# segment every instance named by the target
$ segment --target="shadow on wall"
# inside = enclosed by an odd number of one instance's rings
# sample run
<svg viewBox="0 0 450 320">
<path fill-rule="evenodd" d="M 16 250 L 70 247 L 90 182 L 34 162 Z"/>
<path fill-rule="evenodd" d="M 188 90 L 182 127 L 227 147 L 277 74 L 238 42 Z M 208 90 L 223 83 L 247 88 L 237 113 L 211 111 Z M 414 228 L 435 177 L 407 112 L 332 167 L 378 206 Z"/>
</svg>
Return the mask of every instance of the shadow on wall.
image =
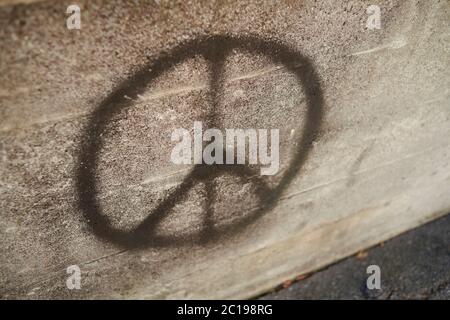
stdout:
<svg viewBox="0 0 450 320">
<path fill-rule="evenodd" d="M 134 248 L 180 246 L 191 244 L 203 244 L 238 232 L 275 207 L 277 200 L 304 164 L 314 137 L 319 131 L 323 116 L 323 96 L 318 77 L 310 60 L 286 45 L 276 41 L 269 41 L 253 36 L 237 36 L 221 35 L 215 36 L 201 37 L 179 45 L 166 54 L 162 54 L 156 61 L 145 66 L 135 74 L 120 84 L 94 111 L 85 129 L 80 147 L 76 177 L 76 188 L 78 196 L 78 206 L 83 213 L 93 233 L 100 238 L 125 248 Z M 98 198 L 96 175 L 99 152 L 103 146 L 102 135 L 105 131 L 106 125 L 114 115 L 126 108 L 131 108 L 133 101 L 126 97 L 134 99 L 153 81 L 176 65 L 196 55 L 202 55 L 210 65 L 211 111 L 205 119 L 200 119 L 209 127 L 216 126 L 216 110 L 223 88 L 223 66 L 226 57 L 234 48 L 253 54 L 261 54 L 271 59 L 274 63 L 283 65 L 288 71 L 295 75 L 306 96 L 307 106 L 307 119 L 298 136 L 298 148 L 294 150 L 291 162 L 278 184 L 271 188 L 251 167 L 243 165 L 196 165 L 180 184 L 157 205 L 139 225 L 130 231 L 125 231 L 115 228 L 103 213 Z M 258 209 L 245 217 L 222 226 L 215 226 L 211 218 L 213 205 L 218 191 L 214 179 L 222 175 L 229 175 L 237 177 L 244 183 L 248 177 L 258 176 L 251 189 L 258 197 Z M 160 235 L 155 232 L 156 227 L 170 212 L 176 204 L 184 200 L 192 186 L 202 182 L 206 185 L 206 197 L 203 224 L 200 234 L 182 235 Z"/>
</svg>

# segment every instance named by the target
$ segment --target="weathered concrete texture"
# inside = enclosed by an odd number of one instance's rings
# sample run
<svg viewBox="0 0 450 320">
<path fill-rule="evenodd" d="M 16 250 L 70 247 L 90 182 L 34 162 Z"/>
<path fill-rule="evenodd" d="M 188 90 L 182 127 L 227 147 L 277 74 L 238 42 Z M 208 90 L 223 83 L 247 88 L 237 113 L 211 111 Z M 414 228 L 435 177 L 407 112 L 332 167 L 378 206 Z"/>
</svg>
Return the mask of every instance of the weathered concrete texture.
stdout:
<svg viewBox="0 0 450 320">
<path fill-rule="evenodd" d="M 366 30 L 368 1 L 307 1 L 130 1 L 80 1 L 82 30 L 68 30 L 65 25 L 67 1 L 52 1 L 0 6 L 0 294 L 2 298 L 211 298 L 250 297 L 265 291 L 294 275 L 312 271 L 450 211 L 449 1 L 381 1 L 382 30 Z M 281 128 L 281 170 L 276 176 L 263 178 L 249 167 L 234 167 L 221 171 L 176 166 L 169 161 L 173 128 L 192 128 L 193 120 L 212 120 L 221 128 Z M 77 263 L 83 272 L 82 290 L 68 290 L 65 285 L 67 266 Z"/>
<path fill-rule="evenodd" d="M 450 215 L 408 232 L 382 244 L 332 265 L 323 270 L 295 283 L 284 289 L 262 296 L 261 299 L 383 299 L 450 299 Z M 368 290 L 366 284 L 367 275 L 366 270 L 369 265 L 379 265 L 381 272 L 381 290 Z"/>
</svg>

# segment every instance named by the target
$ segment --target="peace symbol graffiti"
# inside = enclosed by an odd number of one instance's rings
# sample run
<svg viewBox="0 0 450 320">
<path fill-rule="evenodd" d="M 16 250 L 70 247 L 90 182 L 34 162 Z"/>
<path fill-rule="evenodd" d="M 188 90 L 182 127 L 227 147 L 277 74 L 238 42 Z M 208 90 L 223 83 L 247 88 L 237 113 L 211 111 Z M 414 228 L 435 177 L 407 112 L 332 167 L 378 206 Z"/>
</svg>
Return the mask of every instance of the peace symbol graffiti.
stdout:
<svg viewBox="0 0 450 320">
<path fill-rule="evenodd" d="M 277 200 L 301 168 L 307 157 L 312 142 L 319 130 L 323 115 L 323 97 L 318 77 L 309 59 L 281 42 L 261 39 L 255 36 L 240 36 L 219 35 L 201 37 L 179 45 L 166 54 L 162 54 L 156 61 L 144 67 L 130 78 L 122 82 L 93 112 L 84 131 L 78 159 L 76 185 L 78 204 L 92 232 L 102 239 L 127 248 L 177 246 L 189 243 L 203 243 L 236 233 L 275 207 Z M 279 183 L 275 187 L 271 187 L 259 176 L 252 184 L 252 188 L 258 199 L 258 208 L 250 214 L 227 225 L 216 226 L 212 220 L 212 205 L 218 191 L 215 185 L 215 179 L 223 174 L 237 177 L 240 181 L 245 182 L 249 177 L 258 175 L 252 168 L 242 165 L 196 165 L 180 184 L 157 205 L 139 225 L 130 231 L 121 230 L 112 226 L 109 220 L 102 212 L 97 195 L 98 189 L 95 175 L 98 165 L 98 155 L 103 143 L 102 138 L 106 125 L 113 115 L 126 108 L 132 107 L 133 99 L 139 96 L 152 81 L 178 64 L 196 55 L 201 55 L 208 61 L 212 75 L 210 85 L 213 98 L 211 111 L 204 121 L 210 128 L 216 125 L 216 109 L 223 87 L 223 73 L 224 61 L 230 51 L 235 49 L 254 54 L 264 55 L 276 64 L 280 64 L 295 76 L 305 95 L 307 106 L 305 123 L 299 130 L 298 140 L 288 167 L 284 172 Z M 204 225 L 201 231 L 201 236 L 160 235 L 155 232 L 156 227 L 170 212 L 177 203 L 185 200 L 190 189 L 198 183 L 205 183 L 207 203 L 204 209 L 206 211 Z"/>
</svg>

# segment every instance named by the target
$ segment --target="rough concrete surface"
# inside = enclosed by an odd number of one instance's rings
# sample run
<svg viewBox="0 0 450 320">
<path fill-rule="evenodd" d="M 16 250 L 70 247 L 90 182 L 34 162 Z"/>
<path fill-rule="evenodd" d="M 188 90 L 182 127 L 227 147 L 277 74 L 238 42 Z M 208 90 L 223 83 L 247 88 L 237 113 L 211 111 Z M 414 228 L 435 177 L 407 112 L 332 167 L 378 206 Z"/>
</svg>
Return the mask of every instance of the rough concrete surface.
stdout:
<svg viewBox="0 0 450 320">
<path fill-rule="evenodd" d="M 264 295 L 259 299 L 361 299 L 450 299 L 450 214 L 444 217 L 401 235 L 380 245 L 338 262 L 293 284 L 285 283 L 286 288 Z M 381 272 L 381 289 L 368 290 L 366 285 L 367 275 L 366 270 L 369 265 L 379 265 Z"/>
<path fill-rule="evenodd" d="M 42 1 L 24 4 L 5 2 L 0 7 L 0 293 L 1 298 L 246 298 L 265 292 L 292 276 L 314 270 L 443 215 L 450 209 L 449 1 L 377 1 L 382 10 L 382 30 L 366 29 L 368 1 L 94 1 L 77 1 L 81 8 L 81 30 L 66 29 L 66 7 L 74 1 Z M 280 172 L 275 176 L 261 177 L 253 167 L 241 166 L 211 168 L 174 165 L 169 159 L 172 147 L 171 132 L 180 126 L 191 130 L 194 120 L 202 120 L 219 128 L 280 128 Z M 82 270 L 82 290 L 68 290 L 66 269 L 77 264 Z"/>
</svg>

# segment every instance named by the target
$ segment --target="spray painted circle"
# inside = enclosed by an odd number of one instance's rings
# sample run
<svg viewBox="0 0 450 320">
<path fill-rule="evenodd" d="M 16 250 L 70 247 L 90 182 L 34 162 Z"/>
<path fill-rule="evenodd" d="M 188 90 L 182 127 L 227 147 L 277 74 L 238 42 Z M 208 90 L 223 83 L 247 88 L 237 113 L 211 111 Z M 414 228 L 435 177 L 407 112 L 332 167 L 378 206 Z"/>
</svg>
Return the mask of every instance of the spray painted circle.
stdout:
<svg viewBox="0 0 450 320">
<path fill-rule="evenodd" d="M 255 36 L 241 36 L 218 35 L 201 37 L 179 45 L 144 67 L 130 78 L 122 82 L 93 112 L 84 131 L 78 161 L 76 184 L 79 208 L 82 212 L 92 232 L 99 238 L 123 247 L 130 248 L 180 246 L 190 243 L 198 244 L 212 241 L 238 232 L 275 207 L 277 200 L 301 168 L 306 159 L 313 140 L 319 131 L 323 116 L 323 97 L 318 77 L 309 59 L 281 42 L 261 39 Z M 155 232 L 156 227 L 168 215 L 175 204 L 185 199 L 189 190 L 198 183 L 212 181 L 220 175 L 229 175 L 238 177 L 241 182 L 255 175 L 252 169 L 243 165 L 196 165 L 180 184 L 157 205 L 139 225 L 130 231 L 121 230 L 112 226 L 109 220 L 102 212 L 97 196 L 98 188 L 95 176 L 98 167 L 99 153 L 103 145 L 102 136 L 108 123 L 114 115 L 126 108 L 131 108 L 134 100 L 154 80 L 178 64 L 200 54 L 209 62 L 214 73 L 210 86 L 214 90 L 220 90 L 220 75 L 223 71 L 224 59 L 230 51 L 235 49 L 252 54 L 264 55 L 274 63 L 281 65 L 294 74 L 306 97 L 307 106 L 305 123 L 299 130 L 297 147 L 293 152 L 289 165 L 281 177 L 280 182 L 274 187 L 270 188 L 261 177 L 256 178 L 256 183 L 252 182 L 254 191 L 259 198 L 258 209 L 242 218 L 227 225 L 215 226 L 212 221 L 208 221 L 200 232 L 189 236 L 181 235 L 160 235 Z M 213 200 L 216 190 L 207 190 L 207 197 Z M 212 210 L 210 205 L 206 210 Z"/>
</svg>

